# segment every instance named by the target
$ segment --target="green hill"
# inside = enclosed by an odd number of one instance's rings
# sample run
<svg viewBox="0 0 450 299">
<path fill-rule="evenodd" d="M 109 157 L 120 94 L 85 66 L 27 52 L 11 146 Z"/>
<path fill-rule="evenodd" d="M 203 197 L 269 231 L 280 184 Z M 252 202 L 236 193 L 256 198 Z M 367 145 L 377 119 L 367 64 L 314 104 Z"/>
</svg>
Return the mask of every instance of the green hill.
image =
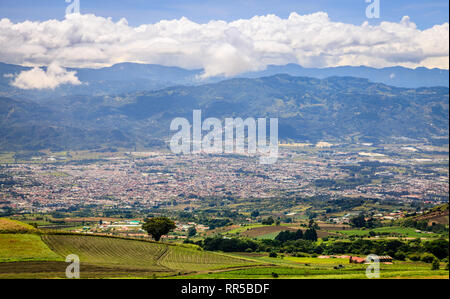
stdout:
<svg viewBox="0 0 450 299">
<path fill-rule="evenodd" d="M 37 229 L 32 226 L 19 221 L 9 219 L 5 218 L 0 218 L 0 234 L 13 233 L 33 233 L 37 231 Z"/>
<path fill-rule="evenodd" d="M 158 276 L 168 276 L 193 273 L 200 273 L 217 270 L 224 270 L 230 268 L 237 268 L 260 264 L 258 262 L 219 253 L 202 251 L 200 248 L 188 245 L 158 243 L 141 240 L 123 239 L 103 236 L 47 234 L 41 235 L 27 233 L 29 234 L 0 234 L 0 278 L 65 278 L 65 270 L 68 265 L 64 259 L 70 254 L 75 254 L 79 256 L 81 263 L 81 275 L 85 278 L 116 278 L 120 277 L 147 278 Z"/>
<path fill-rule="evenodd" d="M 44 242 L 55 252 L 62 256 L 66 256 L 70 254 L 77 254 L 82 262 L 111 266 L 124 267 L 130 269 L 150 269 L 159 272 L 199 271 L 219 269 L 249 265 L 254 264 L 245 260 L 216 253 L 203 251 L 198 248 L 180 245 L 173 245 L 136 240 L 91 236 L 63 235 L 45 235 L 43 238 Z"/>
<path fill-rule="evenodd" d="M 30 261 L 49 261 L 62 260 L 62 257 L 54 252 L 41 240 L 40 236 L 33 234 L 0 234 L 0 263 L 5 262 Z"/>
</svg>

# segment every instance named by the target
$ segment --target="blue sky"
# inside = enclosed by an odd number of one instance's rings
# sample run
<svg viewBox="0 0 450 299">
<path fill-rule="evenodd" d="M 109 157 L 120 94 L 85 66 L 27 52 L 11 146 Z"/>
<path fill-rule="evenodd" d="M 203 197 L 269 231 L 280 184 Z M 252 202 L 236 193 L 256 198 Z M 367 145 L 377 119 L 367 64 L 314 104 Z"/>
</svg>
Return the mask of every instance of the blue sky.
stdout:
<svg viewBox="0 0 450 299">
<path fill-rule="evenodd" d="M 366 17 L 367 0 L 229 0 L 225 1 L 201 0 L 133 0 L 129 1 L 103 0 L 80 0 L 81 14 L 64 15 L 69 4 L 62 0 L 0 0 L 0 40 L 6 41 L 0 48 L 0 62 L 25 65 L 55 65 L 54 69 L 59 70 L 58 66 L 71 67 L 103 67 L 122 62 L 150 63 L 194 69 L 204 68 L 204 76 L 231 76 L 245 72 L 261 70 L 271 64 L 280 65 L 296 63 L 305 67 L 331 67 L 347 65 L 377 67 L 400 66 L 408 67 L 449 68 L 449 45 L 448 0 L 370 0 L 381 2 L 380 19 L 370 19 Z M 36 22 L 32 25 L 23 22 L 27 20 Z M 226 22 L 209 22 L 213 20 L 221 20 Z M 141 24 L 148 25 L 137 28 Z M 51 19 L 56 21 L 44 22 Z"/>
<path fill-rule="evenodd" d="M 198 23 L 204 23 L 213 19 L 217 19 L 229 21 L 243 18 L 247 19 L 255 15 L 275 14 L 284 18 L 294 11 L 300 14 L 307 14 L 325 10 L 333 21 L 349 23 L 358 25 L 367 20 L 365 13 L 365 9 L 368 4 L 363 0 L 315 0 L 311 1 L 293 0 L 229 0 L 225 1 L 209 0 L 134 0 L 128 1 L 106 0 L 80 0 L 82 13 L 92 13 L 99 16 L 111 17 L 115 20 L 125 17 L 131 26 L 136 26 L 141 24 L 154 23 L 162 19 L 178 19 L 184 16 Z M 448 22 L 449 1 L 445 0 L 381 0 L 381 18 L 376 20 L 369 20 L 373 24 L 383 21 L 391 21 L 398 22 L 403 16 L 408 15 L 415 24 L 421 29 L 429 28 L 434 25 Z M 65 8 L 68 4 L 63 0 L 0 0 L 0 18 L 8 18 L 14 22 L 29 20 L 63 19 Z"/>
</svg>

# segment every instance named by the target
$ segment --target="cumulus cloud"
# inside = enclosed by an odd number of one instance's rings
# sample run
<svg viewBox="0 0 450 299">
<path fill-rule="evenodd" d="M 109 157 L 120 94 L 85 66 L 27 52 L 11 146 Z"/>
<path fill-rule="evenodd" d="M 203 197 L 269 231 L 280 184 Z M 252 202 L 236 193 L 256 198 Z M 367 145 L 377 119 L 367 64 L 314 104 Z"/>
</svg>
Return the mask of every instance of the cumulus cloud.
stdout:
<svg viewBox="0 0 450 299">
<path fill-rule="evenodd" d="M 42 22 L 31 22 L 13 23 L 7 19 L 0 20 L 0 61 L 19 64 L 38 65 L 47 65 L 54 61 L 68 67 L 102 67 L 121 62 L 151 63 L 188 68 L 201 68 L 205 70 L 204 77 L 221 75 L 230 76 L 249 71 L 261 70 L 270 64 L 278 64 L 297 63 L 306 67 L 326 67 L 348 65 L 364 65 L 374 67 L 383 67 L 397 65 L 412 67 L 424 66 L 431 68 L 436 67 L 448 69 L 449 63 L 449 23 L 444 23 L 425 30 L 419 30 L 409 17 L 405 17 L 397 23 L 391 22 L 383 22 L 375 26 L 364 23 L 359 26 L 332 21 L 324 11 L 308 15 L 300 15 L 293 12 L 286 20 L 274 15 L 261 16 L 229 22 L 221 21 L 211 21 L 205 24 L 198 24 L 186 18 L 175 20 L 163 20 L 154 24 L 147 24 L 136 27 L 129 26 L 125 18 L 115 23 L 111 19 L 90 15 L 68 14 L 64 20 L 50 20 Z"/>
<path fill-rule="evenodd" d="M 15 77 L 11 84 L 11 85 L 21 89 L 53 89 L 57 87 L 62 84 L 70 84 L 77 85 L 82 84 L 76 76 L 76 72 L 72 71 L 68 71 L 60 66 L 56 63 L 51 63 L 46 71 L 38 67 L 35 67 L 27 71 L 23 71 Z"/>
</svg>

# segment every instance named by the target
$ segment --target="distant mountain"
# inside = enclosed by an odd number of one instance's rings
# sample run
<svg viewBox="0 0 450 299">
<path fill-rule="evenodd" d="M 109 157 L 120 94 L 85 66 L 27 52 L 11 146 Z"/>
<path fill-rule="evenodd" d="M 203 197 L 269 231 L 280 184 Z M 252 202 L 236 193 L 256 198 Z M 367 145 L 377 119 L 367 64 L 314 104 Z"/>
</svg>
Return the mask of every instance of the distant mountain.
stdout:
<svg viewBox="0 0 450 299">
<path fill-rule="evenodd" d="M 124 81 L 147 80 L 155 82 L 160 82 L 168 84 L 179 84 L 197 82 L 196 76 L 201 74 L 203 70 L 188 70 L 176 67 L 172 67 L 150 64 L 120 63 L 112 66 L 98 69 L 78 68 L 69 69 L 72 70 L 77 71 L 78 77 L 82 82 L 103 81 Z"/>
<path fill-rule="evenodd" d="M 38 104 L 4 97 L 0 99 L 0 149 L 36 149 L 45 148 L 70 149 L 112 147 L 126 147 L 163 145 L 174 132 L 169 131 L 170 121 L 176 117 L 192 118 L 192 111 L 200 108 L 203 112 L 203 117 L 217 117 L 221 119 L 228 117 L 278 117 L 280 139 L 297 141 L 366 142 L 394 142 L 406 139 L 424 142 L 448 144 L 449 126 L 449 90 L 445 87 L 417 88 L 399 88 L 352 77 L 333 77 L 322 79 L 276 75 L 256 79 L 238 78 L 196 86 L 177 86 L 155 91 L 137 92 L 119 96 L 67 96 L 47 99 Z"/>
<path fill-rule="evenodd" d="M 449 87 L 449 70 L 420 68 L 412 69 L 401 67 L 390 67 L 377 69 L 363 66 L 355 67 L 351 66 L 347 66 L 328 68 L 304 68 L 296 64 L 289 64 L 284 66 L 270 66 L 264 71 L 248 73 L 241 76 L 244 77 L 255 78 L 280 74 L 288 74 L 292 76 L 299 76 L 312 77 L 321 79 L 329 77 L 338 76 L 344 77 L 347 76 L 363 78 L 367 79 L 373 82 L 382 83 L 392 86 L 409 88 L 430 87 L 438 86 Z"/>
<path fill-rule="evenodd" d="M 99 96 L 131 93 L 142 91 L 156 90 L 172 86 L 181 85 L 191 86 L 217 82 L 227 79 L 223 77 L 214 77 L 203 80 L 199 77 L 204 70 L 187 70 L 182 68 L 148 64 L 122 63 L 100 69 L 78 68 L 69 68 L 68 71 L 77 71 L 77 76 L 83 85 L 63 85 L 53 90 L 21 90 L 11 86 L 12 77 L 29 68 L 15 65 L 0 63 L 0 96 L 26 98 L 37 100 L 55 97 L 77 95 L 90 95 Z M 287 74 L 293 76 L 311 77 L 320 79 L 337 76 L 348 76 L 364 78 L 377 83 L 382 83 L 392 86 L 412 88 L 441 86 L 449 87 L 449 70 L 419 68 L 415 69 L 396 67 L 378 69 L 366 67 L 342 67 L 318 69 L 314 68 L 304 68 L 295 64 L 289 64 L 284 66 L 268 66 L 266 70 L 258 72 L 252 72 L 238 75 L 234 78 L 257 78 L 271 76 L 278 74 Z"/>
<path fill-rule="evenodd" d="M 49 89 L 35 90 L 22 90 L 11 86 L 13 77 L 23 71 L 29 70 L 32 68 L 8 64 L 0 63 L 0 96 L 27 98 L 32 98 L 36 100 L 47 98 L 75 95 L 89 95 L 100 96 L 134 92 L 141 91 L 155 90 L 176 85 L 192 85 L 201 82 L 197 77 L 203 72 L 200 70 L 186 70 L 181 68 L 156 65 L 128 63 L 123 63 L 104 68 L 97 69 L 81 68 L 68 68 L 68 71 L 76 71 L 78 79 L 84 84 L 80 85 L 61 85 L 53 90 Z"/>
</svg>

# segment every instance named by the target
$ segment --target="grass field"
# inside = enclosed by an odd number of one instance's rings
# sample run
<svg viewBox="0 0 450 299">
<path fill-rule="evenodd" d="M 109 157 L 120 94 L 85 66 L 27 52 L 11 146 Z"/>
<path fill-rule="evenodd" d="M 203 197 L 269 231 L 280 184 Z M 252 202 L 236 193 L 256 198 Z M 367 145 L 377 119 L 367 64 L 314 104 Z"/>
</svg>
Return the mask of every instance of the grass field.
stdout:
<svg viewBox="0 0 450 299">
<path fill-rule="evenodd" d="M 0 262 L 30 261 L 57 261 L 62 259 L 59 255 L 54 252 L 41 240 L 40 236 L 33 234 L 0 234 Z"/>
<path fill-rule="evenodd" d="M 416 229 L 407 227 L 380 227 L 378 228 L 363 230 L 345 230 L 335 231 L 338 233 L 350 236 L 352 235 L 361 236 L 369 236 L 369 232 L 372 231 L 376 233 L 386 234 L 390 234 L 393 236 L 401 237 L 418 238 L 433 238 L 438 236 L 433 233 L 416 232 Z"/>
<path fill-rule="evenodd" d="M 7 219 L 8 218 L 0 218 L 0 234 L 11 233 L 33 233 L 37 231 L 33 226 L 24 223 L 19 221 Z"/>
<path fill-rule="evenodd" d="M 367 279 L 366 272 L 366 265 L 353 264 L 349 264 L 347 259 L 330 259 L 308 258 L 274 258 L 263 257 L 255 259 L 259 261 L 270 262 L 276 266 L 264 267 L 256 267 L 205 274 L 199 274 L 184 276 L 188 278 L 203 279 L 207 278 L 212 279 L 255 279 L 274 278 L 274 276 L 280 279 Z M 380 279 L 404 279 L 411 278 L 422 279 L 426 278 L 441 279 L 449 279 L 449 272 L 445 270 L 440 270 L 434 271 L 430 270 L 430 264 L 411 262 L 396 262 L 390 265 L 381 264 L 380 269 Z M 334 268 L 339 265 L 343 266 L 339 268 Z M 445 266 L 442 263 L 441 267 Z"/>
</svg>

